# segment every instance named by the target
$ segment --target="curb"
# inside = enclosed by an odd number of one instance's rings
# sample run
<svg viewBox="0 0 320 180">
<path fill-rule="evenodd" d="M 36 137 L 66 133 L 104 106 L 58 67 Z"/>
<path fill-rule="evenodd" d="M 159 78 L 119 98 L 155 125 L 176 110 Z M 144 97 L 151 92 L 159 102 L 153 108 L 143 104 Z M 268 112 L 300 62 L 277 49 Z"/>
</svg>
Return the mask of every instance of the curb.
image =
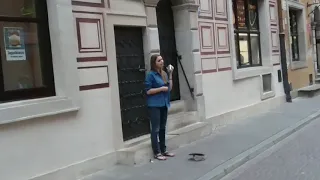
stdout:
<svg viewBox="0 0 320 180">
<path fill-rule="evenodd" d="M 259 144 L 247 150 L 233 158 L 225 162 L 198 179 L 196 180 L 219 180 L 247 162 L 278 143 L 292 134 L 301 129 L 317 118 L 320 117 L 320 110 L 318 110 L 318 111 L 312 114 L 301 120 L 295 124 L 289 127 L 274 135 L 263 141 Z"/>
</svg>

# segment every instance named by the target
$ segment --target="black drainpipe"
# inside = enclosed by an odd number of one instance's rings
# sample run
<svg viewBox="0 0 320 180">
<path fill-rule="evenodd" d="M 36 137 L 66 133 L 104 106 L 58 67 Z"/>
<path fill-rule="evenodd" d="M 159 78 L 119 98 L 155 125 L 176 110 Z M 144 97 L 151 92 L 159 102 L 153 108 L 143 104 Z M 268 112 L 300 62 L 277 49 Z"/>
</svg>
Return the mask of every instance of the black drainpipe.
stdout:
<svg viewBox="0 0 320 180">
<path fill-rule="evenodd" d="M 283 84 L 284 90 L 286 97 L 286 101 L 288 102 L 292 102 L 292 98 L 290 92 L 291 92 L 291 88 L 289 84 L 288 77 L 287 62 L 286 58 L 285 41 L 285 35 L 283 32 L 279 34 L 280 41 L 280 45 L 281 61 L 281 67 L 283 75 Z"/>
<path fill-rule="evenodd" d="M 286 55 L 285 38 L 285 34 L 282 22 L 283 21 L 282 8 L 281 0 L 278 0 L 278 15 L 280 34 L 279 32 L 280 48 L 281 64 L 281 68 L 283 75 L 282 74 L 283 80 L 283 84 L 284 90 L 286 97 L 286 102 L 292 102 L 292 98 L 290 92 L 291 92 L 291 88 L 289 84 L 288 78 L 287 59 Z"/>
</svg>

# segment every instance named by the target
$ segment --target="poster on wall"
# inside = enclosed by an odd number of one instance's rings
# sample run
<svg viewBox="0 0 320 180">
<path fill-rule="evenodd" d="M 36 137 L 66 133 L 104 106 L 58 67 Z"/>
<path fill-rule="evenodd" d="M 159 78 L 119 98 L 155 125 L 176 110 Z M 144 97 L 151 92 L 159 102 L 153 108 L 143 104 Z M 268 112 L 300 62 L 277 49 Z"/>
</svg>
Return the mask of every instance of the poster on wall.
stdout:
<svg viewBox="0 0 320 180">
<path fill-rule="evenodd" d="M 23 28 L 15 27 L 4 27 L 4 41 L 5 45 L 6 57 L 7 61 L 21 61 L 26 60 L 26 55 L 24 39 L 24 33 Z"/>
<path fill-rule="evenodd" d="M 238 0 L 237 3 L 237 9 L 238 23 L 238 27 L 241 28 L 246 28 L 246 24 L 245 9 L 245 5 L 244 0 Z"/>
</svg>

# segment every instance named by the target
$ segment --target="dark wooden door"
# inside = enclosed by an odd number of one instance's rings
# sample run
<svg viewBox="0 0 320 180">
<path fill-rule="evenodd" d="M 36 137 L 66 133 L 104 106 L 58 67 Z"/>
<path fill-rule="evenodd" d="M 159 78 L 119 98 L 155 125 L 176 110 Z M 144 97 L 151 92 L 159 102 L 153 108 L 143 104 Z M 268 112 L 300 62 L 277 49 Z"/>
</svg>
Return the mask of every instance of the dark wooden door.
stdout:
<svg viewBox="0 0 320 180">
<path fill-rule="evenodd" d="M 145 72 L 144 53 L 143 48 L 142 29 L 137 27 L 115 27 L 115 37 L 116 51 L 118 75 L 120 102 L 123 134 L 124 140 L 128 140 L 134 138 L 150 133 L 150 128 L 148 116 L 147 112 L 146 99 L 144 88 Z"/>
<path fill-rule="evenodd" d="M 173 88 L 171 92 L 171 99 L 172 101 L 181 99 L 180 98 L 180 94 L 179 83 L 178 72 L 177 53 L 175 36 L 174 23 L 172 7 L 171 0 L 160 0 L 158 4 L 156 9 L 157 15 L 158 30 L 159 34 L 160 49 L 160 53 L 164 60 L 166 65 L 171 64 L 175 67 L 175 71 L 173 73 L 173 81 L 174 83 Z"/>
</svg>

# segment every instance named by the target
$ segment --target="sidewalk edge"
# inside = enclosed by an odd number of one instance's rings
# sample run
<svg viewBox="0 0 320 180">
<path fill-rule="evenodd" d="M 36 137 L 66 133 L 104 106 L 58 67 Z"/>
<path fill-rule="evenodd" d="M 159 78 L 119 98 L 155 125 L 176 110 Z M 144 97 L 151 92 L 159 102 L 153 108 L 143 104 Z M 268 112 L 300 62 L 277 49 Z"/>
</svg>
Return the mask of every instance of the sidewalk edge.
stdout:
<svg viewBox="0 0 320 180">
<path fill-rule="evenodd" d="M 278 143 L 297 131 L 301 129 L 317 118 L 320 117 L 320 110 L 318 110 L 318 111 L 310 115 L 291 126 L 270 137 L 259 144 L 247 150 L 233 158 L 225 162 L 198 179 L 196 180 L 219 180 L 239 167 L 260 154 Z"/>
</svg>

